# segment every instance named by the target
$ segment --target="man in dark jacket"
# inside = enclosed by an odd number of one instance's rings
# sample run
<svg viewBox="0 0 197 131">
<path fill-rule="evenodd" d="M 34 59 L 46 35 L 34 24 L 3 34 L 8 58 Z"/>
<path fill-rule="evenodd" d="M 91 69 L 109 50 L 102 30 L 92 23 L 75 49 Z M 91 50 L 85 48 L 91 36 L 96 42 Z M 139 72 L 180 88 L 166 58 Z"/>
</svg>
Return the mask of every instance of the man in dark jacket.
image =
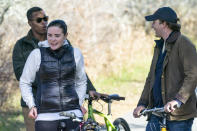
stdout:
<svg viewBox="0 0 197 131">
<path fill-rule="evenodd" d="M 13 66 L 15 75 L 17 80 L 19 81 L 21 75 L 26 61 L 29 55 L 33 49 L 38 48 L 38 42 L 46 40 L 46 30 L 48 22 L 48 18 L 42 8 L 37 7 L 33 7 L 28 10 L 26 16 L 27 14 L 28 23 L 31 28 L 26 36 L 17 41 L 14 47 L 12 59 L 13 59 Z M 27 131 L 34 131 L 34 120 L 29 118 L 28 117 L 29 109 L 21 97 L 21 103 L 24 119 L 25 124 L 26 128 Z M 32 89 L 34 93 L 34 97 L 35 95 L 37 86 L 35 81 L 32 86 L 33 87 Z"/>
<path fill-rule="evenodd" d="M 13 66 L 15 75 L 17 80 L 19 81 L 26 61 L 28 57 L 32 50 L 36 49 L 34 48 L 39 48 L 38 43 L 39 41 L 43 41 L 46 40 L 47 32 L 48 16 L 46 16 L 45 12 L 39 7 L 33 7 L 28 10 L 26 16 L 27 14 L 28 23 L 31 28 L 26 36 L 18 40 L 15 45 L 14 48 L 12 57 L 13 61 Z M 34 120 L 28 117 L 29 109 L 21 97 L 21 103 L 24 119 L 27 131 L 34 131 Z M 87 93 L 88 93 L 93 97 L 100 97 L 101 94 L 97 92 L 96 91 L 96 90 L 92 84 L 88 77 L 87 78 Z M 35 98 L 36 94 L 37 86 L 36 81 L 35 81 L 32 86 L 34 88 L 32 88 L 34 96 Z"/>
<path fill-rule="evenodd" d="M 165 111 L 168 112 L 167 121 L 167 129 L 170 131 L 191 131 L 193 120 L 197 115 L 196 103 L 195 88 L 197 84 L 197 55 L 195 47 L 189 39 L 185 36 L 181 34 L 180 30 L 181 26 L 178 22 L 179 20 L 174 10 L 169 7 L 161 7 L 152 15 L 144 17 L 148 21 L 153 21 L 152 26 L 155 32 L 156 36 L 161 38 L 160 40 L 156 40 L 156 46 L 155 46 L 153 58 L 151 66 L 150 71 L 146 80 L 145 86 L 137 106 L 133 113 L 134 117 L 140 117 L 140 112 L 145 108 L 162 107 L 164 106 Z M 146 128 L 146 131 L 150 131 L 154 128 L 156 130 L 160 131 L 160 122 L 161 118 L 152 114 L 149 118 L 149 121 Z"/>
</svg>

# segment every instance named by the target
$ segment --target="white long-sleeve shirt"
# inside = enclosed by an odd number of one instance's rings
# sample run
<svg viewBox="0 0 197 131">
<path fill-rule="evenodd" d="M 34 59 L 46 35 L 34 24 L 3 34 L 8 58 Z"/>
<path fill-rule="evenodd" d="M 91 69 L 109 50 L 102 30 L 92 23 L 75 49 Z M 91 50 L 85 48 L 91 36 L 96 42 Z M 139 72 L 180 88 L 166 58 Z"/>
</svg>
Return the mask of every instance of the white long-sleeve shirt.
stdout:
<svg viewBox="0 0 197 131">
<path fill-rule="evenodd" d="M 34 105 L 35 107 L 35 102 L 32 91 L 32 84 L 34 81 L 37 73 L 40 67 L 41 59 L 41 54 L 39 49 L 34 49 L 29 55 L 24 67 L 22 75 L 20 79 L 19 88 L 20 86 L 22 96 L 24 101 L 25 101 L 29 108 L 32 108 Z M 75 88 L 79 98 L 79 103 L 81 106 L 83 102 L 85 97 L 86 91 L 86 82 L 87 80 L 85 72 L 84 65 L 83 57 L 81 52 L 78 48 L 74 48 L 74 56 L 76 64 L 76 69 L 75 84 Z M 59 116 L 59 112 L 55 112 L 57 113 L 42 113 L 38 114 L 38 116 L 36 120 L 52 120 L 65 119 L 65 117 L 63 117 Z M 49 47 L 48 41 L 44 41 L 37 44 L 41 47 Z M 82 117 L 82 115 L 81 111 L 77 109 L 78 110 L 72 110 L 67 112 L 74 112 L 78 117 Z M 65 40 L 64 45 L 69 43 Z"/>
</svg>

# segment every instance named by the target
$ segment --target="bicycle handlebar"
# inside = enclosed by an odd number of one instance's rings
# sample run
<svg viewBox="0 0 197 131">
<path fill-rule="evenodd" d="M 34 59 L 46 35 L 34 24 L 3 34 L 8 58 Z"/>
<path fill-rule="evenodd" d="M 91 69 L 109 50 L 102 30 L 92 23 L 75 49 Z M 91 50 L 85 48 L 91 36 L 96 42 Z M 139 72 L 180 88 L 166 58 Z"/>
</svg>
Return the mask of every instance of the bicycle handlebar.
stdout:
<svg viewBox="0 0 197 131">
<path fill-rule="evenodd" d="M 101 96 L 100 99 L 107 103 L 108 103 L 112 100 L 120 101 L 121 100 L 125 100 L 125 97 L 121 97 L 117 94 L 112 94 L 107 97 Z"/>
<path fill-rule="evenodd" d="M 159 115 L 159 116 L 163 114 L 167 114 L 169 112 L 165 112 L 164 107 L 159 108 L 155 107 L 156 108 L 149 109 L 145 109 L 140 112 L 140 115 L 144 115 L 144 116 L 148 114 L 149 113 L 156 114 L 154 115 Z M 179 108 L 176 104 L 174 107 L 175 108 Z"/>
<path fill-rule="evenodd" d="M 95 121 L 91 119 L 87 119 L 87 121 L 82 121 L 84 120 L 80 118 L 75 115 L 76 114 L 72 112 L 68 112 L 62 111 L 64 112 L 60 112 L 59 115 L 62 116 L 68 117 L 74 122 L 84 123 L 82 124 L 83 126 L 83 130 L 92 130 L 96 128 L 98 128 L 96 129 L 100 128 L 99 124 Z"/>
<path fill-rule="evenodd" d="M 68 117 L 72 119 L 74 121 L 78 122 L 82 122 L 84 120 L 82 120 L 75 115 L 76 114 L 72 112 L 70 113 L 63 111 L 64 112 L 60 112 L 59 115 L 62 116 Z"/>
<path fill-rule="evenodd" d="M 156 108 L 148 109 L 141 110 L 143 111 L 139 114 L 141 115 L 145 115 L 144 116 L 148 114 L 149 113 L 165 113 L 164 107 L 160 108 Z"/>
</svg>

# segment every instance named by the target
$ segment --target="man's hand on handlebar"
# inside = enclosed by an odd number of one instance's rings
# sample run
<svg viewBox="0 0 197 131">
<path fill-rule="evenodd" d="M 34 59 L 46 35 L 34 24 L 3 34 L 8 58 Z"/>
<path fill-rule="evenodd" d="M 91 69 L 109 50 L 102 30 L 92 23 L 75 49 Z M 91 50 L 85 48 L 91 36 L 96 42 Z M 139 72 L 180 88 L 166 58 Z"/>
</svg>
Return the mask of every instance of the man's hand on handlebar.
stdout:
<svg viewBox="0 0 197 131">
<path fill-rule="evenodd" d="M 173 101 L 168 102 L 164 107 L 165 112 L 171 112 L 175 111 L 175 110 L 178 106 L 178 102 L 175 100 L 171 100 Z"/>
</svg>

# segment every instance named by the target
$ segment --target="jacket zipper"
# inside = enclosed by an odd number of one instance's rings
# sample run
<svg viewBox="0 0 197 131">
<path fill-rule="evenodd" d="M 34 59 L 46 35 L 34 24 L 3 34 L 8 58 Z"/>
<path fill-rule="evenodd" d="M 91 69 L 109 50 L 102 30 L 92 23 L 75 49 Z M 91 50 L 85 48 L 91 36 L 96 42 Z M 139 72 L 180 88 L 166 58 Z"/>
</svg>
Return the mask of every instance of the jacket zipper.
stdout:
<svg viewBox="0 0 197 131">
<path fill-rule="evenodd" d="M 59 86 L 60 100 L 61 111 L 63 108 L 62 97 L 61 84 L 61 64 L 59 59 L 58 61 L 58 65 L 59 69 L 58 67 L 59 73 L 59 78 L 58 82 Z"/>
</svg>

